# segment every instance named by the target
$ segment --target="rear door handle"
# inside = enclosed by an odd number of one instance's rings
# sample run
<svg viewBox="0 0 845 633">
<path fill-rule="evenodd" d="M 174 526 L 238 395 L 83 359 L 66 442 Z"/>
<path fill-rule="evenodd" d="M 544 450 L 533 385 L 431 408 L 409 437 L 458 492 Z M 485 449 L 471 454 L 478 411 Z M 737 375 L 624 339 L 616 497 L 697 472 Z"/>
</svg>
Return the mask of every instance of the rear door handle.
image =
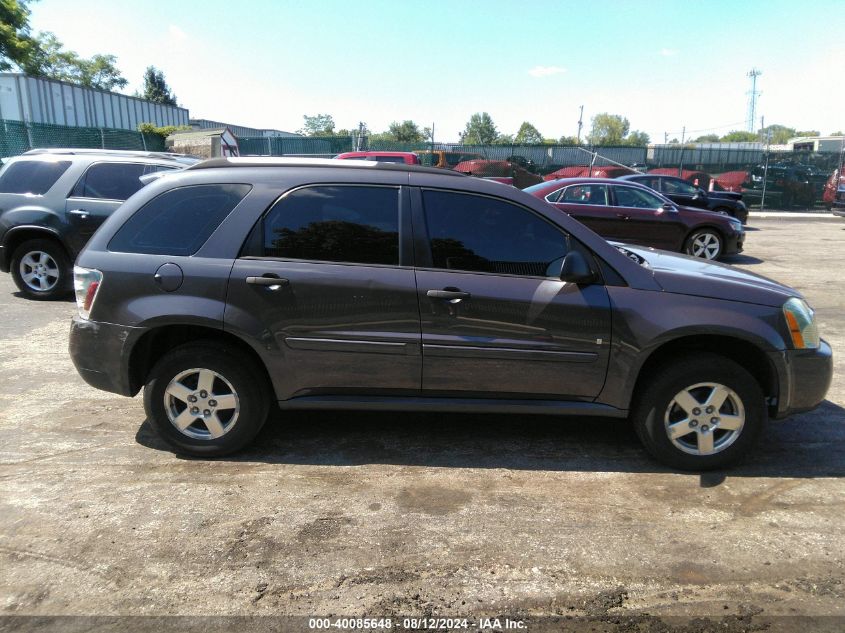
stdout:
<svg viewBox="0 0 845 633">
<path fill-rule="evenodd" d="M 618 213 L 616 214 L 617 218 L 619 218 L 624 220 L 628 220 L 630 219 L 630 215 L 622 213 Z"/>
<path fill-rule="evenodd" d="M 87 218 L 89 216 L 89 212 L 87 210 L 81 209 L 73 209 L 68 211 L 69 214 L 75 216 L 79 217 L 83 219 Z"/>
<path fill-rule="evenodd" d="M 427 291 L 426 295 L 431 298 L 446 300 L 459 300 L 471 298 L 471 293 L 457 290 L 436 290 L 432 289 Z"/>
<path fill-rule="evenodd" d="M 269 287 L 274 290 L 290 284 L 289 280 L 275 276 L 264 275 L 266 276 L 250 276 L 246 277 L 246 283 L 260 286 Z"/>
</svg>

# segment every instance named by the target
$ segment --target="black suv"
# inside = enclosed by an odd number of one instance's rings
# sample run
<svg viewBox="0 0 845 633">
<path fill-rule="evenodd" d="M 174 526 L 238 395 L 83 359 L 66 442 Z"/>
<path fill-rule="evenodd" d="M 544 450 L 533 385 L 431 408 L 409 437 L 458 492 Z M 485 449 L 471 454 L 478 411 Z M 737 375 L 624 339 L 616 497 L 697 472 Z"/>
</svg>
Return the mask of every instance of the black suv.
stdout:
<svg viewBox="0 0 845 633">
<path fill-rule="evenodd" d="M 739 269 L 645 248 L 615 246 L 541 200 L 510 187 L 440 169 L 359 161 L 230 158 L 206 161 L 146 186 L 108 219 L 80 255 L 74 273 L 79 313 L 71 325 L 70 352 L 79 373 L 92 386 L 132 397 L 143 387 L 147 418 L 176 451 L 194 455 L 220 455 L 242 448 L 257 435 L 273 403 L 284 409 L 362 409 L 532 413 L 630 417 L 649 452 L 677 468 L 703 469 L 724 466 L 745 454 L 767 419 L 815 407 L 824 397 L 833 374 L 831 349 L 818 335 L 813 311 L 795 290 Z"/>
<path fill-rule="evenodd" d="M 700 208 L 733 216 L 745 224 L 748 218 L 748 210 L 745 204 L 741 200 L 730 197 L 723 197 L 717 194 L 712 195 L 700 188 L 681 178 L 672 176 L 652 174 L 633 174 L 622 176 L 618 179 L 636 182 L 657 191 L 674 202 L 683 206 Z"/>
<path fill-rule="evenodd" d="M 180 169 L 198 160 L 181 155 L 152 152 L 78 149 L 36 149 L 10 159 L 0 170 L 0 270 L 11 273 L 16 284 L 24 295 L 33 299 L 55 299 L 72 292 L 72 265 L 75 257 L 102 222 L 125 200 L 144 186 L 144 177 L 163 171 Z"/>
</svg>

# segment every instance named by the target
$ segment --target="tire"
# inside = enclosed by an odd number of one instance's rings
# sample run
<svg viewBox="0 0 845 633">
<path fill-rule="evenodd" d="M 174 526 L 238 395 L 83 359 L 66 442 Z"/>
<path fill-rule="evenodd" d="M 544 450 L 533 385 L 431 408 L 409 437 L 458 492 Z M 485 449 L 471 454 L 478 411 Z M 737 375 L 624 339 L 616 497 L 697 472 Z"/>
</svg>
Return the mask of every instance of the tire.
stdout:
<svg viewBox="0 0 845 633">
<path fill-rule="evenodd" d="M 32 239 L 22 243 L 14 250 L 10 263 L 10 271 L 17 288 L 28 298 L 38 300 L 54 300 L 64 298 L 72 293 L 72 264 L 63 248 L 58 242 L 48 239 Z"/>
<path fill-rule="evenodd" d="M 147 417 L 162 439 L 179 454 L 206 457 L 226 455 L 239 450 L 251 442 L 263 427 L 268 415 L 271 391 L 263 374 L 250 357 L 227 345 L 210 341 L 183 345 L 169 352 L 158 361 L 150 372 L 145 386 L 144 405 Z M 196 415 L 192 415 L 191 407 L 196 407 Z M 200 384 L 201 376 L 206 379 L 205 384 Z M 203 412 L 212 414 L 203 417 Z"/>
<path fill-rule="evenodd" d="M 704 228 L 693 231 L 688 237 L 684 245 L 684 252 L 689 255 L 709 260 L 715 260 L 720 258 L 724 251 L 724 239 L 718 230 L 711 228 Z"/>
<path fill-rule="evenodd" d="M 632 411 L 632 418 L 637 434 L 648 453 L 661 463 L 680 470 L 703 471 L 726 467 L 735 464 L 745 456 L 758 438 L 767 418 L 767 411 L 764 396 L 760 386 L 750 373 L 733 361 L 714 354 L 698 352 L 691 356 L 665 365 L 653 376 L 637 399 Z M 723 400 L 722 406 L 708 413 L 707 400 L 712 397 Z M 674 439 L 670 438 L 670 428 L 676 429 Z M 714 419 L 717 429 L 713 431 Z M 686 435 L 678 435 L 688 430 Z"/>
</svg>

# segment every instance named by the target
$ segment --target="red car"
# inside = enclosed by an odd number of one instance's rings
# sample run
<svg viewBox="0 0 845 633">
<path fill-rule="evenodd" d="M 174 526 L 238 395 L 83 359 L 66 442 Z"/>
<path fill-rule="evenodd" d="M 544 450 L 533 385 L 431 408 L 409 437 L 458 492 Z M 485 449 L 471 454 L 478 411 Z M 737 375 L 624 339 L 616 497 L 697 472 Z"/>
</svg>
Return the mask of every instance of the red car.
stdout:
<svg viewBox="0 0 845 633">
<path fill-rule="evenodd" d="M 823 200 L 825 207 L 829 210 L 835 209 L 836 215 L 845 215 L 845 172 L 841 173 L 838 168 L 831 175 L 824 187 Z"/>
<path fill-rule="evenodd" d="M 420 159 L 417 154 L 410 152 L 372 151 L 360 151 L 356 152 L 348 152 L 340 154 L 334 157 L 336 159 L 348 159 L 395 163 L 403 164 L 416 165 L 420 165 Z"/>
<path fill-rule="evenodd" d="M 711 180 L 713 183 L 713 190 L 718 191 L 724 189 L 720 184 L 718 179 L 707 173 L 702 171 L 692 170 L 681 170 L 680 177 L 677 168 L 656 168 L 648 171 L 649 174 L 674 176 L 679 177 L 704 190 L 710 190 Z"/>
<path fill-rule="evenodd" d="M 736 218 L 705 210 L 679 206 L 648 187 L 624 180 L 592 178 L 569 178 L 539 184 L 524 190 L 529 193 L 546 201 L 584 224 L 608 240 L 637 244 L 684 253 L 710 260 L 742 251 L 744 238 L 742 223 Z"/>
<path fill-rule="evenodd" d="M 591 168 L 588 166 L 568 166 L 560 169 L 543 177 L 546 182 L 563 178 L 584 177 L 609 178 L 616 178 L 625 175 L 637 173 L 635 170 L 624 167 L 616 166 L 595 166 Z"/>
<path fill-rule="evenodd" d="M 482 160 L 474 159 L 461 162 L 454 167 L 455 171 L 512 185 L 519 189 L 523 189 L 529 186 L 542 182 L 541 177 L 516 164 L 501 160 Z"/>
</svg>

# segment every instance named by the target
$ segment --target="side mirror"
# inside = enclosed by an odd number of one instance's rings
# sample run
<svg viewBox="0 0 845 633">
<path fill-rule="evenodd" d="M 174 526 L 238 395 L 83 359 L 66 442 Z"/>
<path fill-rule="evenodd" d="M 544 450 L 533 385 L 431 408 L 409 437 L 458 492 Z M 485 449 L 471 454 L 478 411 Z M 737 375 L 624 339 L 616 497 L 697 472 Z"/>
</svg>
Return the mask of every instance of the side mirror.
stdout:
<svg viewBox="0 0 845 633">
<path fill-rule="evenodd" d="M 595 281 L 595 276 L 584 256 L 578 251 L 571 251 L 565 257 L 563 261 L 560 277 L 562 281 L 578 284 L 587 284 Z"/>
</svg>

